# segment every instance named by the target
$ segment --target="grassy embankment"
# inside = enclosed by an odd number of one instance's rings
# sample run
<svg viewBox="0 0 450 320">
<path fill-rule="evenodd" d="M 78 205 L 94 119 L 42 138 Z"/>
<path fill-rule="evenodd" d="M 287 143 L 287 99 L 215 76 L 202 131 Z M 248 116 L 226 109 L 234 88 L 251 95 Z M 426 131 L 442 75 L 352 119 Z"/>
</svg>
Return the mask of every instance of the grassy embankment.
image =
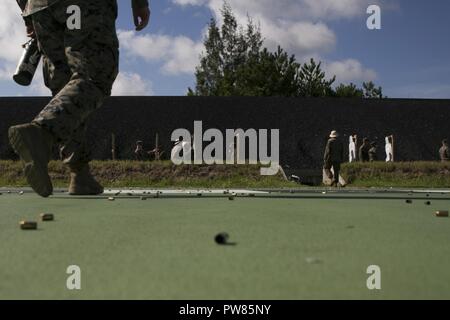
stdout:
<svg viewBox="0 0 450 320">
<path fill-rule="evenodd" d="M 450 188 L 450 162 L 445 163 L 437 162 L 401 162 L 391 163 L 377 162 L 375 163 L 360 163 L 344 164 L 342 170 L 342 174 L 351 186 L 358 187 L 412 187 L 435 188 Z"/>
<path fill-rule="evenodd" d="M 165 188 L 177 187 L 188 188 L 228 188 L 232 187 L 261 188 L 271 188 L 294 187 L 299 185 L 285 180 L 280 172 L 277 176 L 260 176 L 259 166 L 241 165 L 216 165 L 212 166 L 202 165 L 187 165 L 177 166 L 168 161 L 157 162 L 117 161 L 91 161 L 91 168 L 94 175 L 105 187 L 152 187 Z M 18 161 L 0 161 L 0 186 L 17 187 L 28 186 L 23 174 L 22 163 Z M 67 187 L 69 180 L 69 172 L 66 166 L 60 161 L 52 161 L 49 165 L 49 172 L 55 187 Z"/>
<path fill-rule="evenodd" d="M 274 176 L 260 176 L 259 166 L 239 165 L 232 166 L 226 165 L 216 165 L 212 166 L 202 165 L 191 165 L 175 166 L 170 161 L 156 162 L 114 161 L 93 161 L 91 165 L 93 173 L 105 187 L 148 187 L 169 188 L 173 187 L 184 188 L 228 188 L 232 187 L 259 188 L 288 188 L 299 187 L 299 185 L 285 180 L 281 174 Z M 450 163 L 428 162 L 409 162 L 387 163 L 381 162 L 377 163 L 363 163 L 343 164 L 342 174 L 348 182 L 350 187 L 401 187 L 450 188 Z M 15 161 L 0 161 L 0 187 L 19 187 L 26 186 L 21 162 Z M 67 168 L 60 161 L 52 161 L 48 167 L 55 187 L 67 187 L 69 176 Z"/>
</svg>

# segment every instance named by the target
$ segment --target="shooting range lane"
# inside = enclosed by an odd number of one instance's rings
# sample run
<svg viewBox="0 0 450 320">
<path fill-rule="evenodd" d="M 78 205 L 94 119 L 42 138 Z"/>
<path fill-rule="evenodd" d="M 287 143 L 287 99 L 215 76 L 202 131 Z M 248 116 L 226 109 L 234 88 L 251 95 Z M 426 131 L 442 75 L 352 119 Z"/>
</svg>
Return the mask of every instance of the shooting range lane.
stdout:
<svg viewBox="0 0 450 320">
<path fill-rule="evenodd" d="M 2 189 L 0 197 L 0 251 L 9 258 L 0 261 L 2 280 L 0 298 L 27 299 L 143 298 L 149 299 L 267 299 L 386 298 L 390 299 L 425 298 L 450 299 L 450 262 L 448 258 L 450 254 L 450 219 L 435 217 L 436 210 L 450 210 L 450 196 L 448 190 L 437 192 L 398 190 L 347 190 L 343 192 L 332 192 L 326 189 L 285 191 L 267 190 L 254 196 L 235 196 L 231 202 L 226 195 L 208 196 L 189 194 L 180 198 L 149 198 L 143 202 L 138 196 L 119 198 L 109 201 L 110 194 L 89 200 L 70 198 L 61 192 L 48 199 L 42 199 L 30 192 Z M 368 265 L 380 265 L 382 272 L 382 290 L 375 295 L 366 288 Z M 65 289 L 67 267 L 74 264 L 82 269 L 82 290 L 76 292 Z M 19 220 L 39 220 L 39 214 L 53 213 L 55 221 L 39 222 L 37 231 L 20 231 Z M 225 231 L 235 246 L 219 246 L 213 237 Z M 345 196 L 364 196 L 363 200 Z"/>
</svg>

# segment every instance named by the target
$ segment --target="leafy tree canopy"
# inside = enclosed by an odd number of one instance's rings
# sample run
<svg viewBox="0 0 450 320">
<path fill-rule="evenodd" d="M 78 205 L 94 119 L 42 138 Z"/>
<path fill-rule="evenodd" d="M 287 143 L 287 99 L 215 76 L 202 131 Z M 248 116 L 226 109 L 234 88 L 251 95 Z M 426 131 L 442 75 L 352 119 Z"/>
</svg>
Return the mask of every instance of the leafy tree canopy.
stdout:
<svg viewBox="0 0 450 320">
<path fill-rule="evenodd" d="M 221 11 L 223 23 L 220 28 L 215 19 L 211 19 L 208 26 L 208 32 L 204 42 L 205 49 L 200 58 L 200 62 L 195 71 L 196 84 L 194 89 L 189 88 L 188 95 L 195 96 L 288 96 L 319 97 L 330 96 L 334 97 L 383 98 L 381 86 L 377 88 L 373 82 L 364 83 L 362 90 L 352 83 L 348 85 L 341 84 L 334 88 L 335 76 L 328 78 L 321 66 L 321 62 L 317 62 L 313 59 L 303 65 L 296 61 L 295 55 L 290 55 L 279 46 L 274 53 L 263 47 L 263 39 L 259 25 L 255 24 L 249 16 L 245 27 L 239 25 L 229 4 L 225 2 Z"/>
</svg>

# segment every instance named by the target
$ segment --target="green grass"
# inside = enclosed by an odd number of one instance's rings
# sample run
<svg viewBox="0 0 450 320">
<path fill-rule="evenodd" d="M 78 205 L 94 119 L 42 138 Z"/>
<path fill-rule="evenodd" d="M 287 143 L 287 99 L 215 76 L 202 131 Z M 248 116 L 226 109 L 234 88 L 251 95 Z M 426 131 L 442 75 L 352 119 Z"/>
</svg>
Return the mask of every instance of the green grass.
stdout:
<svg viewBox="0 0 450 320">
<path fill-rule="evenodd" d="M 176 166 L 169 161 L 155 162 L 143 161 L 91 161 L 91 168 L 94 175 L 105 187 L 148 187 L 169 188 L 173 187 L 194 188 L 236 188 L 240 187 L 251 188 L 273 188 L 294 187 L 299 185 L 285 180 L 281 174 L 274 176 L 260 176 L 260 166 L 240 165 L 188 165 Z M 7 187 L 23 187 L 28 185 L 24 177 L 22 163 L 17 161 L 0 161 L 0 186 Z M 49 165 L 49 172 L 55 187 L 67 187 L 69 180 L 69 172 L 66 166 L 60 161 L 52 161 Z"/>
<path fill-rule="evenodd" d="M 187 165 L 177 166 L 168 161 L 157 162 L 121 161 L 93 161 L 91 165 L 93 173 L 105 187 L 144 187 L 167 188 L 292 188 L 299 187 L 299 185 L 285 180 L 280 172 L 277 176 L 260 176 L 260 166 L 242 165 Z M 342 168 L 342 174 L 351 187 L 362 187 L 439 188 L 450 188 L 450 163 L 430 162 L 400 162 L 392 163 L 376 162 L 374 163 L 360 163 L 344 164 Z M 22 163 L 17 161 L 0 161 L 0 187 L 21 187 L 28 186 L 23 174 Z M 61 161 L 52 161 L 49 165 L 50 174 L 55 187 L 67 187 L 69 180 L 69 173 L 67 168 Z"/>
<path fill-rule="evenodd" d="M 360 187 L 407 187 L 446 188 L 450 188 L 450 163 L 432 162 L 398 162 L 392 163 L 377 162 L 373 163 L 358 163 L 344 164 L 342 168 L 342 174 L 351 186 Z"/>
</svg>

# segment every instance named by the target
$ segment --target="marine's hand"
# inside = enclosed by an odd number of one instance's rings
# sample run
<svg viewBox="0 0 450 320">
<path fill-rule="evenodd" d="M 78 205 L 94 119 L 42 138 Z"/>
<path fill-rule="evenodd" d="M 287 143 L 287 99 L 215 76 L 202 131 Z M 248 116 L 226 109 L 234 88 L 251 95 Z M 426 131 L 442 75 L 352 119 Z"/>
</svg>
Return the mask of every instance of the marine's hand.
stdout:
<svg viewBox="0 0 450 320">
<path fill-rule="evenodd" d="M 150 11 L 149 7 L 146 7 L 142 8 L 133 8 L 133 11 L 134 23 L 136 27 L 136 31 L 140 31 L 144 29 L 148 24 L 150 19 Z"/>
<path fill-rule="evenodd" d="M 27 36 L 31 38 L 36 38 L 36 35 L 34 29 L 32 25 L 27 25 L 26 28 L 27 32 Z"/>
</svg>

